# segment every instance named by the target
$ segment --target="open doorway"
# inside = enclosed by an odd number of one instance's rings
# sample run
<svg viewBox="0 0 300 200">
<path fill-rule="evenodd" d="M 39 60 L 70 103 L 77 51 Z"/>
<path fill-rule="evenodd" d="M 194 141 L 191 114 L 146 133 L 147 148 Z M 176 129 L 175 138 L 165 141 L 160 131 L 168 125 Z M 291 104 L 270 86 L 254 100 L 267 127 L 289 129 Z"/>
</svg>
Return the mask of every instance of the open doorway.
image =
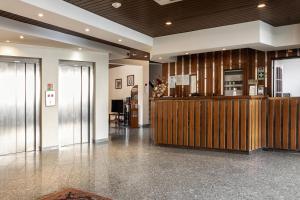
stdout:
<svg viewBox="0 0 300 200">
<path fill-rule="evenodd" d="M 278 97 L 299 97 L 300 95 L 300 81 L 299 77 L 300 71 L 300 58 L 288 58 L 290 59 L 286 59 L 274 60 L 273 67 L 273 96 Z"/>
</svg>

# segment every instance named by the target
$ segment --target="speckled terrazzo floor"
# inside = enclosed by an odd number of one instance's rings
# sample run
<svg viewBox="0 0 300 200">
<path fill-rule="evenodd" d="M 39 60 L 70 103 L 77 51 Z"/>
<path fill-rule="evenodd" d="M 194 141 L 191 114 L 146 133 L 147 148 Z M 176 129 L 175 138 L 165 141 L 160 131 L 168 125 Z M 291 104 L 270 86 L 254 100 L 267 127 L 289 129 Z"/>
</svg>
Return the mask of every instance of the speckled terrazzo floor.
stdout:
<svg viewBox="0 0 300 200">
<path fill-rule="evenodd" d="M 32 153 L 11 155 L 0 157 L 0 199 L 34 199 L 65 187 L 72 187 L 92 192 L 115 199 L 127 200 L 156 199 L 227 199 L 300 199 L 300 153 L 268 152 L 261 152 L 251 155 L 169 148 L 152 146 L 149 142 L 149 129 L 117 129 L 111 128 L 111 142 L 92 146 L 87 145 L 67 147 L 60 150 L 47 151 L 37 154 Z"/>
</svg>

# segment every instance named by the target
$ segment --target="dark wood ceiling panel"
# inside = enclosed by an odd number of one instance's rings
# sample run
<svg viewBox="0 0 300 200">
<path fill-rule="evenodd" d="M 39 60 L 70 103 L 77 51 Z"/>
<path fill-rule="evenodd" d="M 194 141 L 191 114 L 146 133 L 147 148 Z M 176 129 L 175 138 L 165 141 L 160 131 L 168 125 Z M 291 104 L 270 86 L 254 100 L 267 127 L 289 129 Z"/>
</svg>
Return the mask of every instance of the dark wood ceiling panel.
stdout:
<svg viewBox="0 0 300 200">
<path fill-rule="evenodd" d="M 300 0 L 184 0 L 180 2 L 167 5 L 161 6 L 152 0 L 114 0 L 122 3 L 122 7 L 116 9 L 112 7 L 113 0 L 65 0 L 65 1 L 89 11 L 148 35 L 155 37 L 203 29 L 252 21 L 257 20 L 261 20 L 274 26 L 279 26 L 292 24 L 300 22 Z M 260 9 L 256 8 L 259 2 L 267 3 L 267 7 Z M 164 24 L 167 20 L 171 20 L 174 24 L 168 27 Z"/>
</svg>

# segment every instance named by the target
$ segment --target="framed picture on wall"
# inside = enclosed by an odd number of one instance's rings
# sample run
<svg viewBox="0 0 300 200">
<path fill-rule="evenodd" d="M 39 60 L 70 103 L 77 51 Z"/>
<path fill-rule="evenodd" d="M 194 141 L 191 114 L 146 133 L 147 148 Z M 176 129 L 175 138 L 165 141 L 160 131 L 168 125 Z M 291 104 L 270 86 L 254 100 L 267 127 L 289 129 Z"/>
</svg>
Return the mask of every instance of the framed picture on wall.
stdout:
<svg viewBox="0 0 300 200">
<path fill-rule="evenodd" d="M 134 75 L 128 75 L 127 78 L 127 86 L 134 86 Z"/>
<path fill-rule="evenodd" d="M 122 79 L 115 79 L 115 89 L 122 89 Z"/>
</svg>

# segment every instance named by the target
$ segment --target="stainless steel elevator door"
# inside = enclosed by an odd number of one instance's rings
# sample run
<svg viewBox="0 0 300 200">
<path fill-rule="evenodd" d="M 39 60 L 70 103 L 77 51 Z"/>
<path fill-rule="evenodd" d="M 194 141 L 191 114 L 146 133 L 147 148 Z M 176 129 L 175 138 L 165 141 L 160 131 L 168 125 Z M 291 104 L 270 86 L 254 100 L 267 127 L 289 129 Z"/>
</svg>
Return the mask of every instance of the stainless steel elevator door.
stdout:
<svg viewBox="0 0 300 200">
<path fill-rule="evenodd" d="M 59 127 L 60 145 L 65 146 L 74 144 L 87 143 L 90 141 L 91 132 L 91 126 L 90 126 L 92 119 L 91 114 L 92 110 L 91 101 L 92 77 L 92 67 L 86 66 L 68 66 L 64 64 L 60 66 L 59 71 L 59 94 L 58 98 L 59 114 Z"/>
<path fill-rule="evenodd" d="M 30 64 L 31 63 L 8 62 L 0 61 L 0 155 L 21 152 L 38 150 L 39 144 L 39 116 L 40 84 L 39 77 L 40 79 L 39 65 L 38 63 Z"/>
</svg>

